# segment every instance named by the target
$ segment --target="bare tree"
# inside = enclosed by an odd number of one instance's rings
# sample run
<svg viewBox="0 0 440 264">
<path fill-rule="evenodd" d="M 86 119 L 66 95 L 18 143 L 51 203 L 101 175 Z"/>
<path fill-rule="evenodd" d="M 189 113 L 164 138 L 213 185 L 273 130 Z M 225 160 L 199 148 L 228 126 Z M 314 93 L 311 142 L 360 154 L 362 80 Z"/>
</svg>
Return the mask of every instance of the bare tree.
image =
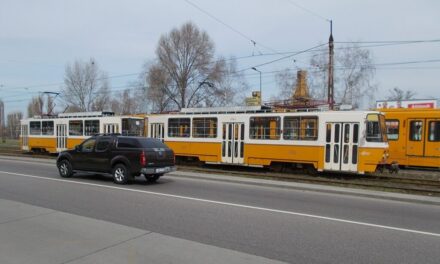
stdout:
<svg viewBox="0 0 440 264">
<path fill-rule="evenodd" d="M 227 71 L 223 60 L 214 60 L 214 45 L 208 35 L 205 31 L 200 31 L 194 23 L 188 22 L 178 29 L 173 29 L 169 34 L 165 34 L 160 38 L 156 52 L 157 58 L 157 62 L 147 78 L 150 85 L 152 96 L 158 100 L 156 108 L 163 109 L 164 107 L 180 109 L 186 107 L 197 107 L 210 106 L 218 103 L 215 98 L 218 94 L 217 89 L 222 89 L 222 87 L 214 85 L 215 83 L 220 84 Z M 152 82 L 159 82 L 151 86 Z"/>
<path fill-rule="evenodd" d="M 84 62 L 77 60 L 71 65 L 67 65 L 65 71 L 65 76 L 64 80 L 65 86 L 62 91 L 64 99 L 67 103 L 68 108 L 76 107 L 81 111 L 102 111 L 109 107 L 110 94 L 108 81 L 106 74 L 100 71 L 96 62 L 91 58 L 88 62 Z"/>
<path fill-rule="evenodd" d="M 23 117 L 23 113 L 21 112 L 12 112 L 7 115 L 7 133 L 9 138 L 14 139 L 18 139 L 20 134 L 20 121 Z"/>
<path fill-rule="evenodd" d="M 27 110 L 28 117 L 32 117 L 36 115 L 43 115 L 44 103 L 44 99 L 42 95 L 39 95 L 32 98 L 28 105 Z"/>
<path fill-rule="evenodd" d="M 340 47 L 335 51 L 335 74 L 334 78 L 335 96 L 335 101 L 344 104 L 349 104 L 358 109 L 365 98 L 370 104 L 374 99 L 374 95 L 377 90 L 377 85 L 373 83 L 375 73 L 375 69 L 372 56 L 369 50 L 360 48 L 357 44 Z M 326 98 L 327 90 L 327 85 L 328 53 L 323 52 L 313 56 L 310 62 L 313 69 L 311 76 L 311 93 L 314 98 L 321 99 Z"/>
<path fill-rule="evenodd" d="M 250 89 L 244 77 L 243 73 L 237 71 L 237 64 L 236 59 L 233 57 L 227 60 L 223 59 L 216 60 L 218 61 L 218 71 L 219 77 L 214 79 L 212 82 L 207 83 L 208 86 L 206 90 L 206 97 L 205 106 L 231 106 L 238 105 L 244 102 L 246 97 L 246 92 Z"/>
<path fill-rule="evenodd" d="M 342 104 L 351 104 L 355 109 L 359 107 L 363 99 L 366 98 L 370 101 L 374 100 L 374 95 L 377 90 L 377 86 L 371 83 L 371 81 L 375 74 L 375 69 L 370 51 L 366 49 L 361 49 L 356 43 L 353 46 L 342 49 L 337 53 L 336 57 L 337 67 L 340 67 L 337 71 L 337 81 L 340 87 L 339 94 L 339 99 Z"/>
<path fill-rule="evenodd" d="M 395 88 L 389 90 L 389 94 L 390 94 L 387 98 L 387 100 L 399 101 L 404 100 L 412 99 L 416 94 L 415 92 L 408 90 L 405 91 L 397 87 L 393 87 Z"/>
<path fill-rule="evenodd" d="M 125 115 L 128 114 L 132 114 L 139 113 L 143 110 L 142 107 L 143 100 L 142 99 L 142 93 L 139 89 L 134 83 L 131 88 L 127 88 L 123 91 L 117 94 L 114 99 L 111 100 L 111 110 L 116 113 Z"/>
<path fill-rule="evenodd" d="M 172 81 L 165 68 L 164 68 L 159 64 L 154 64 L 146 67 L 150 67 L 147 69 L 146 82 L 148 87 L 147 92 L 147 96 L 151 104 L 151 111 L 161 113 L 167 110 L 174 110 L 172 109 L 175 105 L 174 102 L 170 98 L 168 91 L 172 89 L 170 88 Z"/>
</svg>

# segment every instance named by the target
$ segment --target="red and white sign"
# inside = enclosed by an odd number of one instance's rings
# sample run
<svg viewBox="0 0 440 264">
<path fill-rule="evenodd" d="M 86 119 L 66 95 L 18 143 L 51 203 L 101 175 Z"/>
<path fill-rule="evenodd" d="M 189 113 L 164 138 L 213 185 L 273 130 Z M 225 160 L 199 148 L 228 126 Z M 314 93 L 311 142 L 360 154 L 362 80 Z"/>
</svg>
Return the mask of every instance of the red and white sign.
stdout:
<svg viewBox="0 0 440 264">
<path fill-rule="evenodd" d="M 379 109 L 385 109 L 406 108 L 437 108 L 437 101 L 434 99 L 429 99 L 425 100 L 412 100 L 392 101 L 377 101 L 376 104 L 376 108 Z"/>
</svg>

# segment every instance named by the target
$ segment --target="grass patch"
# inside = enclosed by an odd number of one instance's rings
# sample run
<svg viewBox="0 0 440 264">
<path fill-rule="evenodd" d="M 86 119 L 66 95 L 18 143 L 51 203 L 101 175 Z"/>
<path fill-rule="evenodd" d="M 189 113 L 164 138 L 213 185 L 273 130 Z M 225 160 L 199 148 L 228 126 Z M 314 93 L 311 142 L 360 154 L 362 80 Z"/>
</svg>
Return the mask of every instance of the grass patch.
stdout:
<svg viewBox="0 0 440 264">
<path fill-rule="evenodd" d="M 0 149 L 19 149 L 20 145 L 20 141 L 17 139 L 6 139 L 4 143 L 2 139 L 0 139 Z"/>
</svg>

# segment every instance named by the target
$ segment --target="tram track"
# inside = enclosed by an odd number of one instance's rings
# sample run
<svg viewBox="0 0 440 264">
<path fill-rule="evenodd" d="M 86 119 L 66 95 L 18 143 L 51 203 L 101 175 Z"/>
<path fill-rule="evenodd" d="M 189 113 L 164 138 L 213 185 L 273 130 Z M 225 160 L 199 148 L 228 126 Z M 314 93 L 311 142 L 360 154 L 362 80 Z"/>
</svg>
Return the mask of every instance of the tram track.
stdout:
<svg viewBox="0 0 440 264">
<path fill-rule="evenodd" d="M 212 165 L 206 164 L 202 165 L 184 164 L 178 164 L 179 171 L 184 171 L 215 174 L 225 174 L 236 177 L 243 177 L 275 180 L 327 185 L 393 192 L 433 196 L 440 196 L 440 171 L 429 171 L 423 170 L 419 171 L 411 170 L 401 170 L 400 174 L 379 173 L 362 175 L 331 173 L 318 173 L 313 175 L 309 175 L 301 171 L 273 172 L 267 169 L 250 167 L 245 167 L 226 165 Z M 23 157 L 29 157 L 55 159 L 56 156 L 46 154 L 24 153 L 19 150 L 11 149 L 1 149 L 0 155 L 5 155 Z"/>
<path fill-rule="evenodd" d="M 438 180 L 418 178 L 414 176 L 408 177 L 399 177 L 394 174 L 389 176 L 383 174 L 356 175 L 348 174 L 324 173 L 318 173 L 315 175 L 308 175 L 304 173 L 295 172 L 275 173 L 264 169 L 235 167 L 228 165 L 221 168 L 214 168 L 210 165 L 197 166 L 179 165 L 179 171 L 188 171 L 206 173 L 226 174 L 238 177 L 264 178 L 266 179 L 292 181 L 304 183 L 329 185 L 345 187 L 394 192 L 434 196 L 440 196 L 440 171 L 438 174 Z"/>
</svg>

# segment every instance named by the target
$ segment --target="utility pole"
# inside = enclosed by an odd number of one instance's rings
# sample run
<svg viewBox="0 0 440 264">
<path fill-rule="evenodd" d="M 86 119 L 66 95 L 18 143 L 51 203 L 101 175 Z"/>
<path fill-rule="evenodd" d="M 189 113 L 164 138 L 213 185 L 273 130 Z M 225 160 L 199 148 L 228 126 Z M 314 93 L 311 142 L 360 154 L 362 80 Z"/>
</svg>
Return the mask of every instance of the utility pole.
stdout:
<svg viewBox="0 0 440 264">
<path fill-rule="evenodd" d="M 329 109 L 332 110 L 334 109 L 334 81 L 333 77 L 334 71 L 333 72 L 334 64 L 334 46 L 332 32 L 332 20 L 330 20 L 330 27 L 329 48 L 329 54 L 328 75 L 328 101 Z"/>
<path fill-rule="evenodd" d="M 5 143 L 5 118 L 4 105 L 3 101 L 0 100 L 0 133 L 2 140 L 3 143 Z"/>
</svg>

